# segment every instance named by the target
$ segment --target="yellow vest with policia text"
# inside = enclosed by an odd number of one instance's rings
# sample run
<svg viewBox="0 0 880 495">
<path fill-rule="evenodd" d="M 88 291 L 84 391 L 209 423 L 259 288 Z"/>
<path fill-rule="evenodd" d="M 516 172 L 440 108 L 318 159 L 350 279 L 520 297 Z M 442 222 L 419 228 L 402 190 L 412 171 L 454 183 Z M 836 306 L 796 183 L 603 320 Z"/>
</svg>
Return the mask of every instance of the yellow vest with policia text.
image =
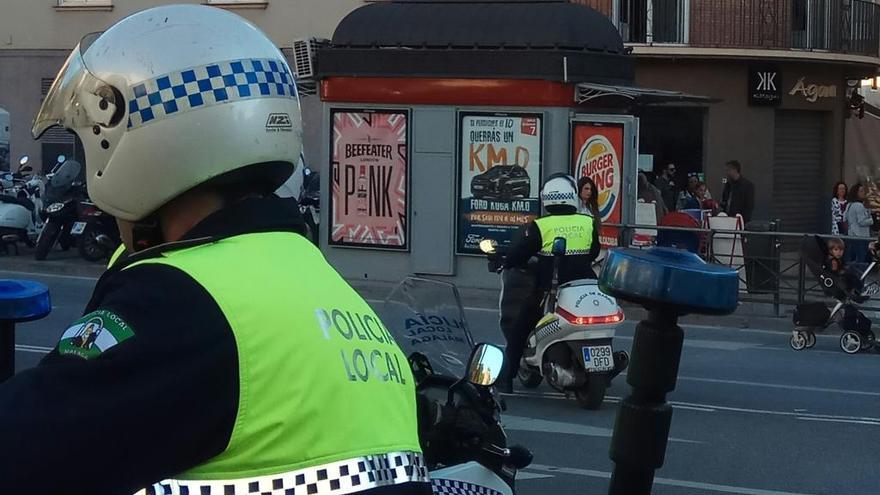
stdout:
<svg viewBox="0 0 880 495">
<path fill-rule="evenodd" d="M 206 493 L 286 493 L 287 488 L 305 494 L 361 491 L 380 486 L 428 479 L 418 441 L 414 382 L 407 359 L 368 304 L 330 267 L 317 248 L 299 234 L 280 232 L 245 234 L 190 248 L 185 248 L 132 264 L 156 263 L 172 266 L 188 274 L 212 296 L 227 319 L 235 338 L 239 362 L 240 392 L 236 422 L 227 449 L 218 456 L 151 489 L 158 493 Z"/>
<path fill-rule="evenodd" d="M 535 220 L 540 232 L 542 244 L 540 254 L 544 256 L 552 256 L 552 248 L 555 238 L 562 237 L 566 239 L 566 255 L 585 255 L 589 253 L 593 242 L 594 221 L 591 216 L 579 214 L 569 215 L 552 215 L 539 218 Z"/>
</svg>

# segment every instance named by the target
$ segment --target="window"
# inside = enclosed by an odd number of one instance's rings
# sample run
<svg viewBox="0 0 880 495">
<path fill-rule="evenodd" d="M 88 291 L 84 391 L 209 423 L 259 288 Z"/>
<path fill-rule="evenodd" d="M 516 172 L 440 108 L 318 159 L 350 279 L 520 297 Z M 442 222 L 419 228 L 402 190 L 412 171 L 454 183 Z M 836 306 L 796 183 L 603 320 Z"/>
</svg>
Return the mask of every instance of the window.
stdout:
<svg viewBox="0 0 880 495">
<path fill-rule="evenodd" d="M 84 10 L 112 10 L 113 7 L 112 0 L 57 0 L 57 9 Z"/>
<path fill-rule="evenodd" d="M 268 4 L 268 0 L 205 0 L 205 4 L 226 8 L 266 8 Z"/>
</svg>

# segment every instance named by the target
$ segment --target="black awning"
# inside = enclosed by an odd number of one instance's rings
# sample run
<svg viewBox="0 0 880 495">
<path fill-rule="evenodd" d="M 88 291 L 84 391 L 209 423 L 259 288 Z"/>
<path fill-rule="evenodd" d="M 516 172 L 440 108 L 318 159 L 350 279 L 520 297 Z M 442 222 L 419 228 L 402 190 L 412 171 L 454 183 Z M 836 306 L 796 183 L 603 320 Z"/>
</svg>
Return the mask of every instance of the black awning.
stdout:
<svg viewBox="0 0 880 495">
<path fill-rule="evenodd" d="M 624 54 L 624 45 L 615 27 L 603 14 L 582 5 L 558 0 L 546 1 L 477 1 L 467 2 L 445 1 L 416 1 L 410 0 L 372 3 L 354 10 L 339 23 L 332 39 L 332 46 L 338 47 L 479 48 L 518 48 L 584 50 L 603 53 Z"/>
<path fill-rule="evenodd" d="M 674 103 L 684 103 L 707 104 L 719 102 L 718 98 L 690 94 L 682 92 L 629 86 L 606 85 L 591 83 L 579 83 L 575 92 L 575 104 L 583 104 L 602 99 L 620 98 L 632 101 L 637 104 L 644 105 L 658 105 Z"/>
<path fill-rule="evenodd" d="M 371 77 L 389 76 L 536 79 L 571 82 L 589 81 L 607 84 L 628 84 L 634 79 L 634 61 L 626 52 L 620 34 L 606 16 L 586 6 L 557 0 L 534 1 L 425 1 L 410 0 L 371 3 L 353 11 L 340 22 L 329 46 L 319 49 L 316 62 L 319 78 L 334 76 Z"/>
</svg>

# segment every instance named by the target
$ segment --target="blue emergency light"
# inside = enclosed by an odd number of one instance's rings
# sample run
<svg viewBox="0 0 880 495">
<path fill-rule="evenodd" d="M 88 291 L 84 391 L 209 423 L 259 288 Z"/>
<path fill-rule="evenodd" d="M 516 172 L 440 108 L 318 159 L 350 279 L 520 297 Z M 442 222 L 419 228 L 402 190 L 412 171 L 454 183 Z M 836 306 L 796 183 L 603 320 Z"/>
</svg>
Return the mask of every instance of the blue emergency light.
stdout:
<svg viewBox="0 0 880 495">
<path fill-rule="evenodd" d="M 48 287 L 40 282 L 21 280 L 0 279 L 0 320 L 19 322 L 32 321 L 45 317 L 51 310 L 51 304 Z"/>
<path fill-rule="evenodd" d="M 15 324 L 19 322 L 33 321 L 47 316 L 51 310 L 51 304 L 48 287 L 43 284 L 33 281 L 1 279 L 0 284 L 0 384 L 14 374 L 15 366 Z"/>
<path fill-rule="evenodd" d="M 690 313 L 723 315 L 735 312 L 738 302 L 739 277 L 736 270 L 719 265 L 707 264 L 694 253 L 670 248 L 652 248 L 647 250 L 629 249 L 614 249 L 610 251 L 600 278 L 599 287 L 605 292 L 618 298 L 649 307 L 659 308 L 675 307 L 680 315 Z"/>
</svg>

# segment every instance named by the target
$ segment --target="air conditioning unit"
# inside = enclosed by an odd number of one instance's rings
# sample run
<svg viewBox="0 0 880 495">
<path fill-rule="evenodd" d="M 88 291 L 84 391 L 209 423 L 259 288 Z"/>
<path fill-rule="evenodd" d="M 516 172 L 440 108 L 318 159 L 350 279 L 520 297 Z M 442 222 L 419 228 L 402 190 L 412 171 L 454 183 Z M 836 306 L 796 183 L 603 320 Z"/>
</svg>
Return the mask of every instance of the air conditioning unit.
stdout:
<svg viewBox="0 0 880 495">
<path fill-rule="evenodd" d="M 315 57 L 318 47 L 330 42 L 325 39 L 313 38 L 295 39 L 292 44 L 294 64 L 294 75 L 298 81 L 303 81 L 312 80 L 315 75 Z"/>
</svg>

